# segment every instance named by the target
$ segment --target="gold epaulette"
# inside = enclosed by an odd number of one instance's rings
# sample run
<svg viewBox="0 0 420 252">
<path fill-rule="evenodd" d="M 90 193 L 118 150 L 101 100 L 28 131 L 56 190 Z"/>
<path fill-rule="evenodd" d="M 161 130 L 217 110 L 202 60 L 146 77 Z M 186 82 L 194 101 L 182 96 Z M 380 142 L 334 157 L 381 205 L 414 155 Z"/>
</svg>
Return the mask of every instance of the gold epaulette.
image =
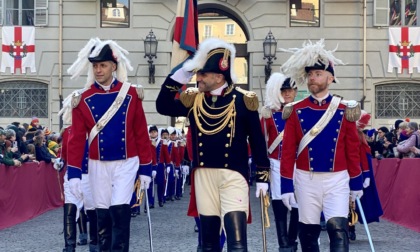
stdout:
<svg viewBox="0 0 420 252">
<path fill-rule="evenodd" d="M 261 110 L 261 116 L 266 119 L 271 118 L 272 116 L 272 110 L 267 106 L 263 106 Z"/>
<path fill-rule="evenodd" d="M 236 90 L 244 95 L 243 97 L 245 105 L 249 111 L 257 111 L 259 106 L 259 103 L 258 98 L 256 93 L 252 91 L 248 91 L 243 89 L 239 87 L 235 87 Z"/>
<path fill-rule="evenodd" d="M 81 90 L 77 90 L 72 93 L 71 103 L 71 107 L 74 108 L 75 108 L 79 105 L 81 98 L 81 94 L 82 94 L 84 90 L 83 91 Z"/>
<path fill-rule="evenodd" d="M 345 105 L 346 105 L 345 114 L 346 119 L 351 122 L 355 122 L 360 119 L 361 114 L 361 110 L 360 105 L 357 101 L 351 100 L 342 100 L 341 103 Z"/>
<path fill-rule="evenodd" d="M 142 100 L 144 99 L 144 90 L 142 85 L 138 84 L 137 85 L 135 84 L 130 85 L 133 86 L 135 88 L 139 99 Z"/>
<path fill-rule="evenodd" d="M 284 106 L 282 112 L 282 119 L 285 120 L 289 118 L 293 110 L 293 106 L 298 103 L 302 101 L 303 100 L 297 100 L 299 101 L 292 102 L 285 105 Z"/>
<path fill-rule="evenodd" d="M 190 87 L 183 91 L 180 95 L 180 100 L 183 105 L 187 108 L 191 108 L 193 106 L 195 99 L 196 96 L 199 92 L 198 88 L 194 88 Z"/>
</svg>

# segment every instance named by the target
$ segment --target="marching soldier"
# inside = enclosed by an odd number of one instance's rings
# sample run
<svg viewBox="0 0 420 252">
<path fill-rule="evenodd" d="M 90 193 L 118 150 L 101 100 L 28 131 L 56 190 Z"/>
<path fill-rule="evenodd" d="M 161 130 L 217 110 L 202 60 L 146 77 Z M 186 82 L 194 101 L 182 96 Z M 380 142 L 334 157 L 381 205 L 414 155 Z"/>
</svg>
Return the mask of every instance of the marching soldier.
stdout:
<svg viewBox="0 0 420 252">
<path fill-rule="evenodd" d="M 295 84 L 291 82 L 291 79 L 280 73 L 273 73 L 270 77 L 267 83 L 265 105 L 262 110 L 261 126 L 265 135 L 267 140 L 268 154 L 271 166 L 270 179 L 270 187 L 273 211 L 275 216 L 275 221 L 277 232 L 278 243 L 280 252 L 297 251 L 298 219 L 298 210 L 297 205 L 292 205 L 289 227 L 287 229 L 287 218 L 288 210 L 281 200 L 280 175 L 280 159 L 282 151 L 282 142 L 284 131 L 285 122 L 282 118 L 282 111 L 284 106 L 294 101 L 297 94 L 297 88 Z"/>
<path fill-rule="evenodd" d="M 156 180 L 158 197 L 158 201 L 159 207 L 163 207 L 165 202 L 165 193 L 167 185 L 167 163 L 169 166 L 170 162 L 170 157 L 169 153 L 168 148 L 169 141 L 168 140 L 169 135 L 167 129 L 159 129 L 160 134 L 160 138 L 157 139 L 156 152 L 156 156 L 158 164 L 156 170 Z"/>
<path fill-rule="evenodd" d="M 154 188 L 155 180 L 157 172 L 157 151 L 156 151 L 158 136 L 158 128 L 154 125 L 149 125 L 148 130 L 151 143 L 152 163 L 152 183 L 148 190 L 147 190 L 149 202 L 149 208 L 152 209 L 154 208 Z M 144 211 L 146 212 L 146 207 Z"/>
<path fill-rule="evenodd" d="M 303 48 L 289 50 L 295 54 L 282 66 L 283 73 L 301 84 L 306 84 L 311 95 L 299 102 L 288 104 L 283 110 L 283 118 L 287 120 L 283 141 L 281 161 L 281 190 L 283 203 L 291 210 L 291 205 L 297 201 L 299 205 L 299 235 L 302 251 L 319 251 L 318 242 L 320 231 L 320 216 L 322 210 L 326 219 L 331 251 L 349 251 L 348 233 L 349 194 L 353 201 L 363 195 L 363 179 L 360 164 L 358 136 L 355 123 L 360 115 L 360 109 L 357 102 L 343 101 L 341 97 L 330 94 L 329 89 L 331 83 L 336 82 L 334 66 L 343 62 L 333 56 L 333 51 L 324 50 L 324 41 L 320 40 L 316 43 L 306 42 Z"/>
<path fill-rule="evenodd" d="M 226 232 L 228 251 L 247 251 L 247 229 L 246 225 L 249 214 L 248 160 L 247 141 L 248 136 L 254 160 L 258 167 L 257 176 L 257 195 L 262 191 L 265 196 L 268 189 L 269 162 L 259 120 L 258 110 L 258 100 L 255 93 L 246 91 L 234 85 L 236 78 L 233 68 L 233 64 L 235 57 L 235 47 L 219 39 L 211 38 L 202 42 L 193 59 L 185 63 L 182 68 L 176 71 L 173 75 L 169 75 L 162 86 L 156 102 L 157 111 L 161 114 L 169 116 L 187 116 L 190 122 L 190 126 L 193 160 L 194 165 L 192 175 L 192 190 L 189 215 L 199 214 L 202 233 L 202 251 L 220 251 L 220 231 L 223 219 L 224 228 Z M 178 91 L 182 89 L 183 85 L 189 82 L 193 74 L 196 74 L 198 88 L 190 88 L 180 94 L 180 99 L 174 99 Z"/>
<path fill-rule="evenodd" d="M 134 87 L 127 81 L 127 70 L 133 70 L 126 56 L 128 52 L 122 48 L 115 42 L 110 40 L 102 41 L 97 38 L 90 40 L 79 53 L 78 58 L 68 70 L 73 78 L 87 73 L 88 77 L 83 94 L 75 93 L 72 100 L 72 129 L 68 143 L 72 147 L 68 149 L 68 176 L 70 189 L 77 197 L 81 197 L 80 189 L 84 146 L 87 134 L 89 141 L 89 178 L 98 220 L 99 245 L 101 251 L 129 251 L 130 225 L 130 202 L 136 177 L 138 177 L 142 188 L 147 189 L 151 180 L 151 166 L 152 158 L 150 150 L 150 141 L 147 130 L 147 124 L 142 103 L 142 90 Z"/>
</svg>

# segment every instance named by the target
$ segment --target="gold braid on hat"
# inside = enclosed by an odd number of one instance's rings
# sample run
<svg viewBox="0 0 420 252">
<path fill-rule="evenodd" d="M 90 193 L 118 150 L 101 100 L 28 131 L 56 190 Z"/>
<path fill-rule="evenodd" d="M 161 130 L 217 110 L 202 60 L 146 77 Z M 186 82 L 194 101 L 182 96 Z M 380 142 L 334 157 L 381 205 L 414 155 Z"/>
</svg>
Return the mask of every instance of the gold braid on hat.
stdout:
<svg viewBox="0 0 420 252">
<path fill-rule="evenodd" d="M 216 134 L 220 132 L 227 126 L 231 128 L 230 141 L 230 146 L 235 133 L 235 122 L 236 114 L 235 101 L 236 95 L 233 95 L 233 99 L 229 104 L 219 107 L 213 107 L 206 103 L 203 92 L 196 95 L 194 104 L 192 109 L 195 121 L 199 130 L 203 133 L 207 135 L 212 135 Z M 216 123 L 212 124 L 206 121 L 206 118 L 218 120 Z M 206 128 L 215 128 L 211 130 L 203 129 L 203 124 L 207 126 Z M 231 91 L 232 87 L 231 86 L 225 95 Z M 210 113 L 207 111 L 214 112 L 220 111 L 220 113 Z"/>
</svg>

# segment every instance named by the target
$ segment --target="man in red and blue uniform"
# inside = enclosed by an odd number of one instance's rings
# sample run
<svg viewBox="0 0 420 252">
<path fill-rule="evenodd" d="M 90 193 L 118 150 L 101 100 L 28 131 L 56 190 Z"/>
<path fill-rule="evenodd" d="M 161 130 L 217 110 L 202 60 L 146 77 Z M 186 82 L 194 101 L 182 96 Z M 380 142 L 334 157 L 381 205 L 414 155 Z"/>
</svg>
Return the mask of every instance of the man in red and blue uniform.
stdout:
<svg viewBox="0 0 420 252">
<path fill-rule="evenodd" d="M 93 137 L 89 145 L 89 178 L 98 220 L 99 245 L 101 251 L 129 251 L 130 217 L 130 201 L 134 187 L 134 181 L 138 175 L 143 189 L 147 189 L 151 180 L 151 168 L 152 156 L 150 150 L 150 141 L 147 130 L 147 125 L 139 90 L 127 82 L 127 71 L 132 69 L 126 56 L 129 53 L 112 41 L 101 41 L 97 39 L 92 39 L 79 54 L 79 58 L 67 71 L 75 76 L 82 74 L 78 66 L 88 59 L 91 63 L 88 68 L 88 80 L 84 93 L 74 96 L 72 103 L 72 130 L 69 137 L 68 160 L 68 177 L 71 191 L 77 196 L 81 197 L 80 182 L 86 136 L 95 130 L 99 133 Z M 107 113 L 110 107 L 116 108 L 116 113 L 112 116 Z M 123 88 L 128 88 L 127 94 L 121 95 Z M 109 120 L 104 124 L 99 122 L 101 118 Z"/>
<path fill-rule="evenodd" d="M 284 132 L 281 161 L 281 190 L 283 203 L 290 209 L 291 205 L 297 201 L 299 205 L 299 235 L 302 251 L 319 251 L 318 242 L 320 231 L 320 216 L 322 211 L 326 219 L 331 251 L 349 251 L 348 232 L 349 196 L 354 201 L 363 195 L 362 187 L 363 179 L 360 163 L 358 134 L 356 128 L 356 121 L 360 115 L 360 108 L 356 102 L 343 102 L 340 97 L 333 97 L 329 91 L 330 84 L 335 82 L 334 65 L 342 63 L 339 59 L 335 58 L 331 51 L 326 51 L 322 40 L 314 44 L 306 43 L 302 49 L 295 49 L 292 57 L 284 63 L 282 70 L 294 80 L 302 81 L 300 84 L 306 84 L 311 95 L 299 102 L 290 104 L 283 109 L 283 118 L 287 119 Z"/>
</svg>

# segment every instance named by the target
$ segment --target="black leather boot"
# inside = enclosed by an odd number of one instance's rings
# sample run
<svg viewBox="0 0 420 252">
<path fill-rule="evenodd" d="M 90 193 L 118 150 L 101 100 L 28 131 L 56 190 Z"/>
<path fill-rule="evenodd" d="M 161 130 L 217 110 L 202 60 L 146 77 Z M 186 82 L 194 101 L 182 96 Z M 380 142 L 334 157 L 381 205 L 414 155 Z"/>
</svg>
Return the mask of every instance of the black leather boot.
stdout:
<svg viewBox="0 0 420 252">
<path fill-rule="evenodd" d="M 289 245 L 292 249 L 292 251 L 297 251 L 298 243 L 297 244 L 298 231 L 299 219 L 298 208 L 293 208 L 292 206 L 292 209 L 290 213 L 290 218 L 289 222 L 288 235 Z"/>
<path fill-rule="evenodd" d="M 220 234 L 221 220 L 219 216 L 208 216 L 200 215 L 200 228 L 202 243 L 202 247 L 201 247 L 203 252 L 210 252 L 221 251 L 220 244 Z"/>
<path fill-rule="evenodd" d="M 110 211 L 112 222 L 112 252 L 129 252 L 129 247 L 130 229 L 131 211 L 130 207 L 127 203 L 122 205 L 116 205 L 110 207 Z"/>
<path fill-rule="evenodd" d="M 355 226 L 356 225 L 351 225 L 353 226 L 349 226 L 349 239 L 353 241 L 357 240 L 356 239 Z"/>
<path fill-rule="evenodd" d="M 319 249 L 318 240 L 321 230 L 321 226 L 317 224 L 306 224 L 299 222 L 299 237 L 302 250 L 302 252 L 319 252 Z"/>
<path fill-rule="evenodd" d="M 109 209 L 101 209 L 97 208 L 96 211 L 97 217 L 98 237 L 98 241 L 99 247 L 101 252 L 107 252 L 111 251 L 112 233 L 112 223 Z"/>
<path fill-rule="evenodd" d="M 65 247 L 62 252 L 73 252 L 75 251 L 76 243 L 76 218 L 77 208 L 75 204 L 66 203 L 64 206 L 64 216 L 63 220 L 64 228 L 64 235 Z"/>
<path fill-rule="evenodd" d="M 80 211 L 78 221 L 77 221 L 79 229 L 79 240 L 77 243 L 77 245 L 81 246 L 82 245 L 87 245 L 87 216 L 85 213 L 84 209 L 83 207 Z"/>
<path fill-rule="evenodd" d="M 89 240 L 90 238 L 89 245 L 89 250 L 90 252 L 94 252 L 99 251 L 98 240 L 97 218 L 97 215 L 95 210 L 87 210 L 86 213 L 89 219 Z"/>
<path fill-rule="evenodd" d="M 349 251 L 348 230 L 348 219 L 343 217 L 336 217 L 329 219 L 327 222 L 327 231 L 329 236 L 330 242 L 330 251 L 337 252 L 345 252 Z"/>
<path fill-rule="evenodd" d="M 273 200 L 272 203 L 273 210 L 275 218 L 275 222 L 277 234 L 278 243 L 279 247 L 279 252 L 291 252 L 291 247 L 290 249 L 289 242 L 287 228 L 287 215 L 288 211 L 287 207 L 285 207 L 282 201 L 283 200 Z"/>
<path fill-rule="evenodd" d="M 224 225 L 226 233 L 227 243 L 227 248 L 228 252 L 247 252 L 247 220 L 246 213 L 242 211 L 234 211 L 225 214 L 224 219 Z"/>
</svg>

